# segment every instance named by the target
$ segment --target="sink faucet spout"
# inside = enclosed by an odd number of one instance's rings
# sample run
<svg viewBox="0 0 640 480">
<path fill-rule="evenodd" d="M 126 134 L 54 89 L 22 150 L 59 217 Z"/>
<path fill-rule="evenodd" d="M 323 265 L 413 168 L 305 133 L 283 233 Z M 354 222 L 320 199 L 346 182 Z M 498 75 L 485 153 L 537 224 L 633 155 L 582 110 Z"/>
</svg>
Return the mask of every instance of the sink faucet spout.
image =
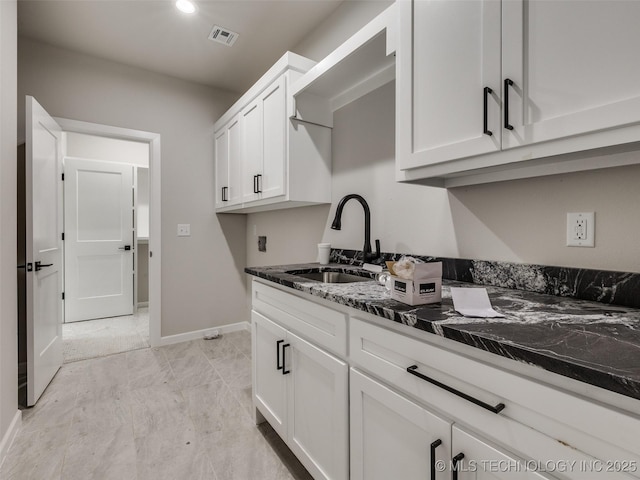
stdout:
<svg viewBox="0 0 640 480">
<path fill-rule="evenodd" d="M 370 209 L 365 199 L 361 196 L 357 194 L 349 194 L 342 198 L 337 205 L 336 212 L 331 228 L 335 230 L 341 230 L 341 218 L 344 206 L 349 200 L 354 199 L 358 201 L 362 206 L 364 210 L 365 219 L 364 232 L 363 262 L 367 262 L 376 259 L 380 257 L 380 244 L 379 240 L 376 240 L 376 254 L 372 253 L 370 238 L 371 237 L 370 230 L 371 228 Z"/>
</svg>

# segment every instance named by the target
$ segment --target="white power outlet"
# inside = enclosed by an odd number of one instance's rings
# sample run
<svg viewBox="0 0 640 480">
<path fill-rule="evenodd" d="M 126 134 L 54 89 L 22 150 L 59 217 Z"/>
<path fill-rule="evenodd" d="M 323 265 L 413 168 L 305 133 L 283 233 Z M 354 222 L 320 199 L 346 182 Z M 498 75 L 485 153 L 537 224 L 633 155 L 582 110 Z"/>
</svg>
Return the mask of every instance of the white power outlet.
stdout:
<svg viewBox="0 0 640 480">
<path fill-rule="evenodd" d="M 178 224 L 177 227 L 177 236 L 190 236 L 190 224 Z"/>
<path fill-rule="evenodd" d="M 594 212 L 584 212 L 582 213 L 567 213 L 567 246 L 590 247 L 595 247 L 595 216 Z"/>
</svg>

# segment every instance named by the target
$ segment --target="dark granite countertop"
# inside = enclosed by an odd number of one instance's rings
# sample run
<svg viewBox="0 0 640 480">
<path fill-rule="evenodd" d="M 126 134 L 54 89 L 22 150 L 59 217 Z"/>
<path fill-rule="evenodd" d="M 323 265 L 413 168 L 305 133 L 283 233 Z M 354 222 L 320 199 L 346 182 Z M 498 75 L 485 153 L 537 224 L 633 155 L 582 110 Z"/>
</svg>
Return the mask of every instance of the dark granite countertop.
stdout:
<svg viewBox="0 0 640 480">
<path fill-rule="evenodd" d="M 447 280 L 443 280 L 442 303 L 414 307 L 392 300 L 389 292 L 375 281 L 343 284 L 326 284 L 292 275 L 287 271 L 316 269 L 318 263 L 245 268 L 246 273 L 340 304 L 422 330 L 511 359 L 540 367 L 546 370 L 640 400 L 640 309 L 485 285 L 494 308 L 506 318 L 466 318 L 454 311 L 450 293 L 450 286 L 481 287 L 473 284 Z M 361 268 L 340 264 L 330 264 L 322 268 L 337 271 L 366 274 Z"/>
</svg>

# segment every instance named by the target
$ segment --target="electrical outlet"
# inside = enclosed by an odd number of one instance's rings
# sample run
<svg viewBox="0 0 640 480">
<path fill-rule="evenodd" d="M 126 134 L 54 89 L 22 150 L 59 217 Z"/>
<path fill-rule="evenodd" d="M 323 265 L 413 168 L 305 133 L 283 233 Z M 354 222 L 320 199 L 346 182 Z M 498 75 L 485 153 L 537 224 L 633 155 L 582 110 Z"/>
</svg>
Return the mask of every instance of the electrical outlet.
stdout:
<svg viewBox="0 0 640 480">
<path fill-rule="evenodd" d="M 178 224 L 177 227 L 177 236 L 190 236 L 190 224 Z"/>
<path fill-rule="evenodd" d="M 266 247 L 267 237 L 265 236 L 259 236 L 258 239 L 258 251 L 261 252 L 266 252 Z"/>
<path fill-rule="evenodd" d="M 584 212 L 582 213 L 567 213 L 567 246 L 590 247 L 595 247 L 595 216 L 594 212 Z"/>
</svg>

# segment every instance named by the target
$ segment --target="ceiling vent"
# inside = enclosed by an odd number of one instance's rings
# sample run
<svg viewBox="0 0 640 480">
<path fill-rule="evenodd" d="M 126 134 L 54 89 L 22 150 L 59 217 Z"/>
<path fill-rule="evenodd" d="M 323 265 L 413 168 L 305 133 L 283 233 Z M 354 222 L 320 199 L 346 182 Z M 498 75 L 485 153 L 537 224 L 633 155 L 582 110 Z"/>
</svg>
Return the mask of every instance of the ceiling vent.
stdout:
<svg viewBox="0 0 640 480">
<path fill-rule="evenodd" d="M 232 46 L 238 38 L 239 34 L 226 29 L 219 26 L 215 25 L 212 30 L 208 37 L 209 40 L 223 44 L 227 46 Z"/>
</svg>

